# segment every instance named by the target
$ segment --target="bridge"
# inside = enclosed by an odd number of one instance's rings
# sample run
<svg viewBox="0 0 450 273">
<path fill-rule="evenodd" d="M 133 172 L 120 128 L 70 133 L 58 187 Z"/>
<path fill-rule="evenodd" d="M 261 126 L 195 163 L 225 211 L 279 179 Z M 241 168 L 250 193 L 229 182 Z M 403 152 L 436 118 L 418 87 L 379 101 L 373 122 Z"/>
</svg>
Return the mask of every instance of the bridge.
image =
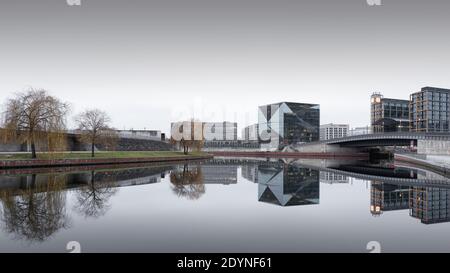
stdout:
<svg viewBox="0 0 450 273">
<path fill-rule="evenodd" d="M 346 153 L 359 151 L 384 146 L 414 146 L 419 154 L 443 154 L 450 155 L 450 133 L 434 133 L 412 132 L 390 132 L 388 133 L 382 133 L 370 134 L 351 136 L 323 141 L 314 142 L 291 146 L 290 148 L 295 151 L 304 152 L 320 152 L 325 153 L 330 152 L 337 153 L 341 152 Z"/>
</svg>

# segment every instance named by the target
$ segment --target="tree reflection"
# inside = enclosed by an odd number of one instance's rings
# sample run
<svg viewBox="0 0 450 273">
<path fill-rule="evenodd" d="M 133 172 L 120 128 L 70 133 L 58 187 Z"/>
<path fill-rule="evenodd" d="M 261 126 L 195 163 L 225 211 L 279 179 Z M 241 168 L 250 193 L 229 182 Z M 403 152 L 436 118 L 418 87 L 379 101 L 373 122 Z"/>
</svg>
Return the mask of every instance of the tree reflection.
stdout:
<svg viewBox="0 0 450 273">
<path fill-rule="evenodd" d="M 82 187 L 78 189 L 76 197 L 77 201 L 77 205 L 76 208 L 78 212 L 82 214 L 86 217 L 90 217 L 97 218 L 106 214 L 106 213 L 110 208 L 109 199 L 118 191 L 113 187 L 115 182 L 109 181 L 96 181 L 95 174 L 94 170 L 91 173 L 91 178 L 87 186 Z"/>
<path fill-rule="evenodd" d="M 36 175 L 33 175 L 28 178 L 29 182 L 25 188 L 18 191 L 6 191 L 0 193 L 0 199 L 2 203 L 2 216 L 3 228 L 6 232 L 14 234 L 17 239 L 41 242 L 47 239 L 60 229 L 65 229 L 69 227 L 69 221 L 65 211 L 66 195 L 62 190 L 66 187 L 66 176 L 52 176 L 48 177 L 48 182 L 38 185 L 36 181 Z"/>
<path fill-rule="evenodd" d="M 172 171 L 170 175 L 170 180 L 172 184 L 172 189 L 175 194 L 180 197 L 184 197 L 190 200 L 195 200 L 200 198 L 205 192 L 205 188 L 204 184 L 202 171 L 200 165 L 190 170 L 187 165 L 184 165 L 182 170 Z"/>
</svg>

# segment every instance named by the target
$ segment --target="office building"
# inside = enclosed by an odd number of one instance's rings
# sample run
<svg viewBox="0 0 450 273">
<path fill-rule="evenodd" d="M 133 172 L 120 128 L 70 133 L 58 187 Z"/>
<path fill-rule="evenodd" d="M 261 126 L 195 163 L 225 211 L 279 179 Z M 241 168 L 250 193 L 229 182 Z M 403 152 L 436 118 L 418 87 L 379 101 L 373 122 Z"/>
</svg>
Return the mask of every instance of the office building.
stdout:
<svg viewBox="0 0 450 273">
<path fill-rule="evenodd" d="M 328 140 L 332 139 L 345 137 L 348 136 L 349 129 L 349 125 L 341 124 L 336 124 L 330 123 L 332 124 L 328 124 L 322 125 L 320 127 L 320 140 Z"/>
<path fill-rule="evenodd" d="M 278 150 L 288 145 L 315 141 L 319 141 L 320 113 L 320 106 L 317 104 L 310 104 L 285 102 L 276 103 L 259 107 L 258 120 L 258 124 L 261 147 L 264 150 Z"/>
<path fill-rule="evenodd" d="M 449 123 L 450 115 L 449 117 L 450 99 L 450 90 L 446 89 L 430 87 L 423 87 L 421 91 L 410 95 L 410 106 L 411 110 L 410 117 L 410 127 L 412 132 L 450 132 Z"/>
<path fill-rule="evenodd" d="M 392 132 L 409 131 L 409 100 L 404 100 L 385 98 L 379 93 L 374 93 L 371 97 L 371 129 L 373 133 Z"/>
</svg>

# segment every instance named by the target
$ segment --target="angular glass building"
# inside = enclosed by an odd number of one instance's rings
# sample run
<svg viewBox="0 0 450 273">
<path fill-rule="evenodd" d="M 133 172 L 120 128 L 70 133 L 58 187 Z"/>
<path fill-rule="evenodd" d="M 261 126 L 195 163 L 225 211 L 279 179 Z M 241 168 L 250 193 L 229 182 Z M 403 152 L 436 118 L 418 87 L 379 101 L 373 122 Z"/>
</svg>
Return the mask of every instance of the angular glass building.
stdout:
<svg viewBox="0 0 450 273">
<path fill-rule="evenodd" d="M 284 164 L 274 163 L 263 163 L 258 166 L 258 200 L 261 202 L 282 206 L 292 206 L 315 205 L 320 203 L 320 194 L 319 171 L 294 165 Z"/>
<path fill-rule="evenodd" d="M 258 119 L 259 137 L 260 135 L 261 148 L 267 150 L 274 150 L 281 149 L 286 145 L 309 142 L 318 141 L 320 132 L 320 106 L 317 104 L 310 104 L 286 102 L 279 102 L 281 103 L 272 104 L 259 107 Z"/>
<path fill-rule="evenodd" d="M 420 92 L 411 94 L 410 99 L 410 130 L 413 132 L 450 132 L 449 122 L 450 116 L 450 90 L 446 89 L 430 87 L 423 87 Z"/>
</svg>

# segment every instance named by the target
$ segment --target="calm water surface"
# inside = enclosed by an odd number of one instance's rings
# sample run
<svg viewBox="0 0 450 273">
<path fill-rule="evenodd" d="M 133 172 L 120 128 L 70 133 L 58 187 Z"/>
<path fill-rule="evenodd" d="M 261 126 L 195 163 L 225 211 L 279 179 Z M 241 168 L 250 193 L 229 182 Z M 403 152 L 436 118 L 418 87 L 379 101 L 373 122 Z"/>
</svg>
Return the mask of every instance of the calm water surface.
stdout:
<svg viewBox="0 0 450 273">
<path fill-rule="evenodd" d="M 367 252 L 367 242 L 378 241 L 384 252 L 434 252 L 439 251 L 450 252 L 450 190 L 450 180 L 442 175 L 411 167 L 386 163 L 374 165 L 360 162 L 320 160 L 271 160 L 218 158 L 211 161 L 172 165 L 162 165 L 70 168 L 29 170 L 2 170 L 0 176 L 0 252 L 68 252 L 65 247 L 69 241 L 79 241 L 83 252 Z"/>
</svg>

